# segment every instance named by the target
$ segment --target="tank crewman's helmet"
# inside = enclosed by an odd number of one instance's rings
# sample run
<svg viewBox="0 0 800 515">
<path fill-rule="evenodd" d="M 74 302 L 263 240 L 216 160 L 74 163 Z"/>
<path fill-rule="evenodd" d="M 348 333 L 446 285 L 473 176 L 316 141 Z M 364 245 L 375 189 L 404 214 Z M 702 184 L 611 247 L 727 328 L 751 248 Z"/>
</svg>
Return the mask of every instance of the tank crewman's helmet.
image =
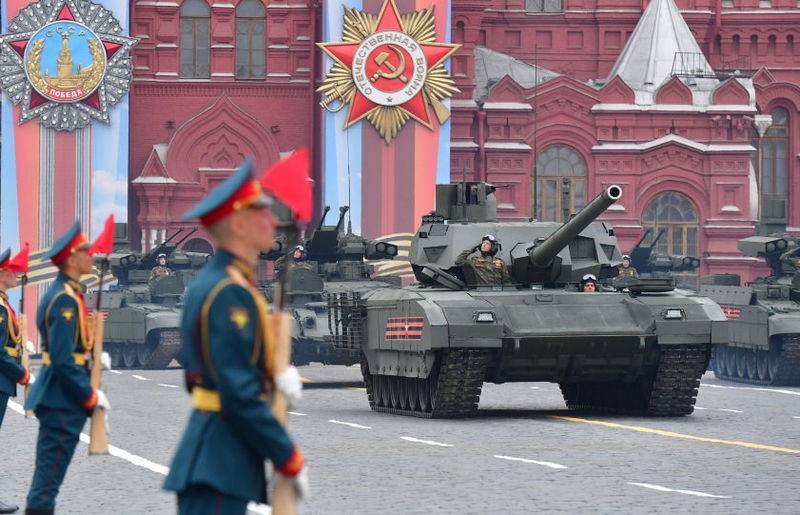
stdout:
<svg viewBox="0 0 800 515">
<path fill-rule="evenodd" d="M 307 255 L 305 247 L 302 245 L 296 245 L 292 251 L 292 257 L 294 257 L 294 253 L 299 250 L 301 254 L 299 258 L 296 259 L 301 260 L 305 260 Z"/>
<path fill-rule="evenodd" d="M 490 256 L 495 256 L 500 249 L 500 245 L 497 239 L 493 234 L 487 234 L 482 237 L 481 243 L 484 241 L 489 241 L 491 244 L 491 248 L 489 252 Z"/>
<path fill-rule="evenodd" d="M 165 258 L 166 259 L 167 257 L 165 253 L 160 253 L 157 255 L 157 259 Z"/>
<path fill-rule="evenodd" d="M 12 249 L 8 248 L 1 254 L 0 255 L 0 270 L 5 269 L 5 268 L 7 264 L 10 259 L 11 254 L 11 250 Z"/>
<path fill-rule="evenodd" d="M 248 157 L 237 170 L 214 189 L 190 210 L 183 215 L 183 220 L 199 219 L 202 225 L 206 227 L 212 226 L 233 213 L 245 209 L 255 207 L 265 207 L 272 204 L 272 199 L 265 194 L 259 181 L 254 178 L 252 160 Z"/>
<path fill-rule="evenodd" d="M 622 256 L 622 260 L 626 260 L 630 261 L 631 258 L 630 257 L 628 254 L 623 254 Z"/>
<path fill-rule="evenodd" d="M 53 245 L 43 257 L 50 260 L 56 265 L 60 264 L 77 251 L 88 250 L 91 246 L 90 242 L 82 232 L 80 222 L 75 222 Z"/>
<path fill-rule="evenodd" d="M 586 283 L 591 282 L 595 284 L 596 287 L 597 283 L 597 279 L 595 275 L 590 273 L 589 274 L 585 274 L 582 278 L 581 283 L 581 287 L 586 284 Z"/>
</svg>

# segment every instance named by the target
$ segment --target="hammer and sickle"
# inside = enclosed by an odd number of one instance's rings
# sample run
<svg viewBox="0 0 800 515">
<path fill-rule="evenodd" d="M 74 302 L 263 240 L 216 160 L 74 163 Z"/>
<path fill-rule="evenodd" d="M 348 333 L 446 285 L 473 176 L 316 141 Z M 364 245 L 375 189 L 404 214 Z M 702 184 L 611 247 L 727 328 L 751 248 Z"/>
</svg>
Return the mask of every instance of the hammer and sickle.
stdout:
<svg viewBox="0 0 800 515">
<path fill-rule="evenodd" d="M 398 79 L 405 83 L 409 81 L 403 74 L 406 67 L 406 62 L 404 54 L 394 45 L 387 45 L 387 48 L 393 52 L 398 57 L 399 61 L 397 67 L 388 61 L 389 56 L 389 52 L 381 52 L 374 58 L 374 62 L 379 66 L 385 66 L 392 72 L 388 73 L 380 69 L 377 70 L 370 79 L 374 84 L 379 78 L 392 79 Z"/>
</svg>

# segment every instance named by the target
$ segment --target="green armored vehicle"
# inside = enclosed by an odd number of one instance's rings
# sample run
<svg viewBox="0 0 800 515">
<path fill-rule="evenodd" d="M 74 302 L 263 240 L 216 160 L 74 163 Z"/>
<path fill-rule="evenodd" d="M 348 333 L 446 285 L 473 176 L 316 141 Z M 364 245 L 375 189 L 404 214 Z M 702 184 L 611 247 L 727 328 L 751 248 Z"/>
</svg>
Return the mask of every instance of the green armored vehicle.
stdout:
<svg viewBox="0 0 800 515">
<path fill-rule="evenodd" d="M 686 286 L 680 283 L 681 275 L 674 275 L 696 270 L 700 265 L 700 259 L 690 256 L 673 256 L 657 250 L 657 244 L 666 232 L 666 228 L 661 228 L 651 242 L 647 241 L 652 233 L 652 228 L 647 228 L 638 242 L 629 253 L 631 264 L 637 271 L 640 278 L 650 278 L 675 279 L 679 287 Z M 624 281 L 620 280 L 619 284 L 624 285 Z M 693 284 L 691 288 L 697 288 Z"/>
<path fill-rule="evenodd" d="M 344 222 L 348 207 L 340 207 L 337 225 L 324 225 L 325 218 L 330 209 L 327 205 L 319 223 L 312 235 L 303 245 L 305 254 L 303 261 L 296 265 L 291 262 L 292 247 L 287 249 L 281 241 L 277 241 L 271 253 L 262 254 L 262 259 L 276 261 L 276 267 L 291 268 L 285 304 L 294 318 L 292 356 L 293 364 L 299 366 L 314 362 L 337 365 L 352 365 L 360 362 L 360 351 L 355 349 L 335 348 L 332 341 L 329 298 L 345 299 L 353 295 L 390 284 L 399 285 L 399 279 L 393 277 L 373 278 L 374 266 L 364 260 L 392 259 L 398 255 L 398 247 L 390 243 L 366 239 L 353 233 L 351 229 L 343 230 Z M 270 299 L 272 284 L 264 285 Z"/>
<path fill-rule="evenodd" d="M 176 250 L 177 246 L 195 231 L 189 231 L 177 244 L 172 241 L 185 231 L 180 230 L 147 254 L 128 250 L 125 224 L 116 224 L 115 230 L 114 252 L 109 256 L 110 270 L 117 282 L 103 292 L 101 308 L 106 318 L 104 326 L 104 349 L 109 352 L 114 368 L 166 368 L 178 354 L 180 343 L 180 304 L 185 288 L 208 259 L 208 254 Z M 151 272 L 157 264 L 157 257 L 163 253 L 167 259 L 166 265 L 171 273 L 151 280 Z M 95 292 L 87 295 L 87 305 L 93 308 L 96 302 Z"/>
<path fill-rule="evenodd" d="M 745 256 L 764 258 L 773 273 L 741 287 L 740 277 L 735 274 L 718 274 L 704 277 L 699 293 L 709 297 L 720 304 L 728 319 L 729 339 L 723 344 L 716 346 L 712 367 L 717 377 L 733 381 L 754 384 L 800 386 L 800 277 L 795 269 L 789 262 L 795 259 L 792 254 L 798 252 L 798 240 L 791 237 L 756 236 L 739 240 L 738 247 Z"/>
<path fill-rule="evenodd" d="M 424 217 L 412 243 L 410 258 L 418 283 L 404 288 L 379 288 L 341 303 L 334 333 L 338 345 L 362 350 L 362 369 L 372 410 L 424 417 L 462 417 L 476 413 L 483 383 L 543 381 L 559 383 L 568 408 L 662 416 L 687 415 L 693 411 L 699 380 L 707 365 L 717 326 L 726 320 L 719 307 L 708 299 L 683 296 L 673 291 L 670 279 L 642 279 L 627 292 L 580 293 L 574 286 L 590 273 L 602 283 L 622 259 L 612 228 L 594 220 L 622 195 L 621 187 L 610 186 L 565 224 L 542 222 L 497 222 L 494 187 L 486 183 L 466 183 L 437 186 L 435 214 Z M 456 256 L 490 236 L 494 236 L 500 247 L 497 257 L 507 263 L 513 284 L 480 286 L 470 266 L 455 266 Z"/>
</svg>

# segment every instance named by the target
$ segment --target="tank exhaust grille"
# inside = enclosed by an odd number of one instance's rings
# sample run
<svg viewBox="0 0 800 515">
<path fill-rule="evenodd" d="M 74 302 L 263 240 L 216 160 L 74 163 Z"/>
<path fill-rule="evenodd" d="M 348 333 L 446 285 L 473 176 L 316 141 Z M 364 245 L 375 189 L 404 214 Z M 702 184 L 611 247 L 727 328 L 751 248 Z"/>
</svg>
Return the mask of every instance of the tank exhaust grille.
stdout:
<svg viewBox="0 0 800 515">
<path fill-rule="evenodd" d="M 328 305 L 329 313 L 328 321 L 331 341 L 335 348 L 358 350 L 362 349 L 362 343 L 366 343 L 366 305 L 358 292 L 340 292 L 336 293 L 326 293 L 325 297 Z"/>
</svg>

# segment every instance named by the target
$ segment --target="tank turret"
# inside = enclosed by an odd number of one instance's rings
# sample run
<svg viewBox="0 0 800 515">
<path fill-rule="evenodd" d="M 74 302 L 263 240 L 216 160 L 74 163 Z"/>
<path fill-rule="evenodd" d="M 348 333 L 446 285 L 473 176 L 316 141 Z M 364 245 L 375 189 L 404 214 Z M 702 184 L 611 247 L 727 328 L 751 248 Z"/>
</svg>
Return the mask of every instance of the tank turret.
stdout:
<svg viewBox="0 0 800 515">
<path fill-rule="evenodd" d="M 763 236 L 753 236 L 739 240 L 737 245 L 742 254 L 749 257 L 763 257 L 771 270 L 773 277 L 778 277 L 794 271 L 785 270 L 780 257 L 793 248 L 797 248 L 796 242 L 791 237 Z"/>
<path fill-rule="evenodd" d="M 687 272 L 695 270 L 700 267 L 700 260 L 692 256 L 669 255 L 656 249 L 657 244 L 666 232 L 666 228 L 661 228 L 653 240 L 648 243 L 644 243 L 652 232 L 652 228 L 647 228 L 637 244 L 630 250 L 631 264 L 636 269 L 640 276 L 649 277 L 668 277 L 675 272 Z"/>
<path fill-rule="evenodd" d="M 496 215 L 495 187 L 485 183 L 463 182 L 459 184 L 437 185 L 437 202 L 444 202 L 431 214 L 423 217 L 422 224 L 415 237 L 410 254 L 412 266 L 417 280 L 424 284 L 438 284 L 457 289 L 471 283 L 469 273 L 454 264 L 460 251 L 475 247 L 487 233 L 495 236 L 501 245 L 497 256 L 510 265 L 512 280 L 516 285 L 577 283 L 586 272 L 601 278 L 609 276 L 613 267 L 621 261 L 613 230 L 602 222 L 592 223 L 622 195 L 622 189 L 615 185 L 610 186 L 564 224 L 549 222 L 497 222 Z"/>
</svg>

